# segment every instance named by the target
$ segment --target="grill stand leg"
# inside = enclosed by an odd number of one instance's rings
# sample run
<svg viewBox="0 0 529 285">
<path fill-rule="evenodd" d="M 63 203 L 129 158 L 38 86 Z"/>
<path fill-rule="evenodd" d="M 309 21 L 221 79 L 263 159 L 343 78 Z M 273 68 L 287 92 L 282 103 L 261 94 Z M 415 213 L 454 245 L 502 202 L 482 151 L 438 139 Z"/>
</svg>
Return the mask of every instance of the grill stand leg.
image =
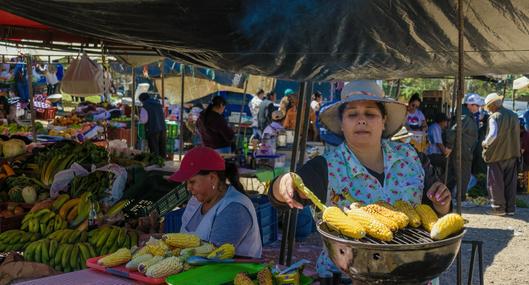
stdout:
<svg viewBox="0 0 529 285">
<path fill-rule="evenodd" d="M 483 262 L 482 245 L 482 241 L 478 241 L 478 251 L 479 267 L 480 285 L 484 285 L 484 281 L 483 266 Z"/>
<path fill-rule="evenodd" d="M 477 252 L 477 243 L 476 245 L 473 241 L 472 246 L 471 257 L 470 262 L 468 276 L 468 280 L 467 284 L 470 285 L 472 284 L 473 275 L 475 259 L 475 256 Z"/>
<path fill-rule="evenodd" d="M 457 285 L 462 285 L 462 263 L 461 246 L 457 255 Z"/>
</svg>

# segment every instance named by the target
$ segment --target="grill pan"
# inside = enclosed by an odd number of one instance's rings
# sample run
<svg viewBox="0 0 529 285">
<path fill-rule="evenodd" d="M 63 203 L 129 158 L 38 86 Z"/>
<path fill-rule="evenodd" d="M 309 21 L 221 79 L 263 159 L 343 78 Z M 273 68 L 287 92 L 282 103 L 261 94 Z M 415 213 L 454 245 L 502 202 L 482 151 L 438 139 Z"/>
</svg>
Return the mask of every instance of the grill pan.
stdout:
<svg viewBox="0 0 529 285">
<path fill-rule="evenodd" d="M 355 284 L 425 284 L 437 277 L 452 264 L 459 250 L 465 231 L 440 241 L 432 240 L 428 232 L 422 229 L 408 228 L 397 231 L 392 241 L 386 242 L 368 237 L 357 240 L 351 240 L 328 228 L 320 219 L 317 223 L 317 229 L 322 238 L 325 249 L 329 257 L 341 271 L 349 275 Z"/>
</svg>

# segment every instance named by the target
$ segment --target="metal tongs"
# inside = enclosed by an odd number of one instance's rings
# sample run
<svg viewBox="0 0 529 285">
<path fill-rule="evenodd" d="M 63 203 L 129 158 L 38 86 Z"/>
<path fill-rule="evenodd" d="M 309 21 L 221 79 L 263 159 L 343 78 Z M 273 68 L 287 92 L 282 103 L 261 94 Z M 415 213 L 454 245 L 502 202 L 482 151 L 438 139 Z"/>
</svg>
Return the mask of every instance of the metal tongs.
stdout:
<svg viewBox="0 0 529 285">
<path fill-rule="evenodd" d="M 294 183 L 295 188 L 301 193 L 307 197 L 322 213 L 327 207 L 319 199 L 309 188 L 304 185 L 303 181 L 300 176 L 295 173 L 290 173 L 292 179 Z"/>
</svg>

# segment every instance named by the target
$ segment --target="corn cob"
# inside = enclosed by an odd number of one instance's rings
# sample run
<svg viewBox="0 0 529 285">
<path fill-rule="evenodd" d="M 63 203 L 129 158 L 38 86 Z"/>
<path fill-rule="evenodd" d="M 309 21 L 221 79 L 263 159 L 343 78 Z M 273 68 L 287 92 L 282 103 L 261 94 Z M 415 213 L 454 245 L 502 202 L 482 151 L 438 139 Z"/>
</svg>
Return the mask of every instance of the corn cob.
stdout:
<svg viewBox="0 0 529 285">
<path fill-rule="evenodd" d="M 137 268 L 140 273 L 146 273 L 147 269 L 157 263 L 163 260 L 165 258 L 162 256 L 155 256 L 150 259 L 142 262 L 138 265 L 138 268 Z"/>
<path fill-rule="evenodd" d="M 250 277 L 245 273 L 241 272 L 236 275 L 234 280 L 233 283 L 235 285 L 254 285 L 254 284 Z"/>
<path fill-rule="evenodd" d="M 393 239 L 393 235 L 390 229 L 385 225 L 379 221 L 372 215 L 360 209 L 356 208 L 352 208 L 346 211 L 347 216 L 360 223 L 365 229 L 367 234 L 372 237 L 384 241 L 389 241 Z"/>
<path fill-rule="evenodd" d="M 132 271 L 136 271 L 140 263 L 149 260 L 154 257 L 150 254 L 142 254 L 144 255 L 140 255 L 133 258 L 127 263 L 125 267 L 129 270 Z"/>
<path fill-rule="evenodd" d="M 185 248 L 191 248 L 200 246 L 200 238 L 197 236 L 192 234 L 182 233 L 172 233 L 168 234 L 164 234 L 162 237 L 162 240 L 172 247 Z"/>
<path fill-rule="evenodd" d="M 139 256 L 144 255 L 149 253 L 149 248 L 145 246 L 135 251 L 132 257 L 132 259 L 134 259 Z"/>
<path fill-rule="evenodd" d="M 364 227 L 359 223 L 355 221 L 348 217 L 342 210 L 337 207 L 328 207 L 324 210 L 323 215 L 323 220 L 330 228 L 339 232 L 344 235 L 355 239 L 359 239 L 364 237 L 366 233 Z"/>
<path fill-rule="evenodd" d="M 273 285 L 273 279 L 272 274 L 268 267 L 265 268 L 258 272 L 257 276 L 257 280 L 259 285 Z"/>
<path fill-rule="evenodd" d="M 212 259 L 229 259 L 234 257 L 235 253 L 235 247 L 231 244 L 227 243 L 222 245 L 213 251 L 208 255 L 207 254 L 207 258 Z"/>
<path fill-rule="evenodd" d="M 163 241 L 161 240 L 152 240 L 154 241 L 150 241 L 145 245 L 146 251 L 154 256 L 164 256 L 169 249 L 168 245 Z"/>
<path fill-rule="evenodd" d="M 380 214 L 375 212 L 371 213 L 367 211 L 366 211 L 365 207 L 361 206 L 361 204 L 351 204 L 350 208 L 352 209 L 356 208 L 361 210 L 366 213 L 371 215 L 372 216 L 378 221 L 383 224 L 393 232 L 396 232 L 399 228 L 397 223 L 389 218 L 386 217 Z"/>
<path fill-rule="evenodd" d="M 159 262 L 149 267 L 146 271 L 145 276 L 153 278 L 160 278 L 165 277 L 169 275 L 176 274 L 182 271 L 183 265 L 179 258 L 174 256 L 166 258 Z"/>
<path fill-rule="evenodd" d="M 403 229 L 408 225 L 409 221 L 408 217 L 403 213 L 393 210 L 391 205 L 390 204 L 388 208 L 385 204 L 371 204 L 364 207 L 363 207 L 367 212 L 372 213 L 377 213 L 386 217 L 396 222 L 397 224 L 399 229 Z"/>
<path fill-rule="evenodd" d="M 417 213 L 413 207 L 409 202 L 402 200 L 398 200 L 394 205 L 396 209 L 397 210 L 407 215 L 409 219 L 409 225 L 416 228 L 420 226 L 421 225 L 421 221 L 420 217 Z"/>
<path fill-rule="evenodd" d="M 215 250 L 215 246 L 213 244 L 209 243 L 205 243 L 198 247 L 182 249 L 179 254 L 181 255 L 194 256 L 206 256 L 210 253 Z"/>
<path fill-rule="evenodd" d="M 437 240 L 441 240 L 455 233 L 459 232 L 463 229 L 464 225 L 464 220 L 459 214 L 451 213 L 446 215 L 439 219 L 433 226 L 430 234 L 432 239 Z"/>
<path fill-rule="evenodd" d="M 131 260 L 132 256 L 130 250 L 126 248 L 121 248 L 115 252 L 98 260 L 97 264 L 107 267 L 111 267 L 120 265 L 126 263 Z"/>
<path fill-rule="evenodd" d="M 420 204 L 415 207 L 416 212 L 417 212 L 421 219 L 421 221 L 423 228 L 429 232 L 431 232 L 433 225 L 437 222 L 438 218 L 436 214 L 433 209 L 429 206 L 425 204 Z"/>
</svg>

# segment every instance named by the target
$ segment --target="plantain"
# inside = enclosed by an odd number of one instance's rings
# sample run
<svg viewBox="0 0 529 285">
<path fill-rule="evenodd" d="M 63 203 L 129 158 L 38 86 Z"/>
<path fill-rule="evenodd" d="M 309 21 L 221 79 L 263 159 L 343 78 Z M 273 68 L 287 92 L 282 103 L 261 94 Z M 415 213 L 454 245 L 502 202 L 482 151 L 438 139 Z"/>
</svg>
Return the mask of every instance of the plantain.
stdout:
<svg viewBox="0 0 529 285">
<path fill-rule="evenodd" d="M 54 256 L 54 262 L 55 266 L 61 266 L 62 264 L 62 257 L 63 253 L 66 248 L 67 244 L 60 244 L 58 247 L 57 251 Z"/>
<path fill-rule="evenodd" d="M 75 205 L 69 212 L 66 219 L 69 222 L 67 223 L 71 223 L 74 220 L 78 213 L 78 205 Z"/>
<path fill-rule="evenodd" d="M 24 251 L 24 259 L 27 261 L 34 261 L 34 257 L 35 249 L 37 242 L 33 242 L 29 244 Z"/>
<path fill-rule="evenodd" d="M 61 258 L 61 266 L 66 270 L 68 267 L 69 269 L 70 254 L 73 248 L 73 245 L 69 244 L 67 244 L 64 249 Z"/>
<path fill-rule="evenodd" d="M 73 230 L 73 232 L 69 237 L 68 242 L 72 244 L 77 242 L 78 241 L 81 234 L 81 232 L 76 230 Z"/>
<path fill-rule="evenodd" d="M 96 248 L 102 248 L 106 241 L 112 230 L 112 228 L 106 228 L 102 230 L 101 231 L 99 235 L 98 239 L 95 245 L 96 245 Z"/>
<path fill-rule="evenodd" d="M 47 224 L 49 220 L 54 218 L 57 215 L 53 212 L 49 212 L 48 214 L 44 215 L 39 218 L 39 223 L 43 224 Z"/>
<path fill-rule="evenodd" d="M 79 240 L 81 242 L 86 242 L 88 237 L 87 231 L 86 230 L 82 230 L 81 233 Z"/>
<path fill-rule="evenodd" d="M 138 241 L 139 237 L 137 232 L 134 230 L 129 230 L 128 232 L 128 236 L 130 236 L 130 243 L 128 244 L 128 248 L 131 248 L 132 246 L 136 246 L 138 245 Z"/>
<path fill-rule="evenodd" d="M 81 201 L 80 200 L 79 198 L 75 198 L 68 201 L 61 207 L 59 211 L 59 215 L 64 219 L 65 219 L 67 215 L 74 206 L 79 205 L 77 204 Z"/>
<path fill-rule="evenodd" d="M 127 204 L 128 204 L 129 200 L 125 199 L 120 201 L 115 204 L 107 211 L 106 216 L 110 218 L 114 217 L 116 215 L 124 209 Z"/>
<path fill-rule="evenodd" d="M 41 263 L 49 264 L 49 242 L 51 242 L 47 239 L 45 239 L 42 243 L 40 248 L 41 250 Z"/>
<path fill-rule="evenodd" d="M 79 257 L 79 248 L 78 244 L 74 244 L 73 247 L 72 251 L 70 255 L 70 260 L 69 260 L 71 269 L 72 268 L 74 268 L 77 266 Z"/>
<path fill-rule="evenodd" d="M 32 259 L 36 262 L 41 262 L 41 257 L 42 251 L 41 253 L 42 240 L 38 240 L 34 250 L 34 259 Z"/>
<path fill-rule="evenodd" d="M 84 244 L 88 247 L 90 254 L 90 256 L 93 257 L 97 256 L 97 254 L 95 250 L 91 244 L 87 243 Z"/>
<path fill-rule="evenodd" d="M 87 262 L 85 261 L 94 256 L 92 256 L 90 255 L 90 251 L 86 244 L 81 242 L 81 243 L 78 244 L 79 249 L 81 258 L 81 260 L 83 260 L 85 264 Z"/>
<path fill-rule="evenodd" d="M 115 241 L 119 233 L 119 229 L 120 230 L 118 227 L 114 227 L 108 237 L 106 241 L 105 245 L 110 248 L 111 247 L 115 244 Z"/>
<path fill-rule="evenodd" d="M 52 266 L 52 268 L 55 264 L 55 258 L 54 258 L 57 252 L 59 245 L 57 240 L 50 240 L 49 247 L 49 252 L 50 266 Z"/>
<path fill-rule="evenodd" d="M 122 246 L 123 246 L 125 241 L 126 241 L 127 229 L 123 227 L 119 229 L 119 231 L 118 236 L 116 240 L 116 243 Z"/>
<path fill-rule="evenodd" d="M 70 199 L 70 196 L 67 194 L 62 194 L 58 196 L 52 205 L 52 209 L 56 211 L 58 211 L 64 204 L 65 203 Z"/>
</svg>

